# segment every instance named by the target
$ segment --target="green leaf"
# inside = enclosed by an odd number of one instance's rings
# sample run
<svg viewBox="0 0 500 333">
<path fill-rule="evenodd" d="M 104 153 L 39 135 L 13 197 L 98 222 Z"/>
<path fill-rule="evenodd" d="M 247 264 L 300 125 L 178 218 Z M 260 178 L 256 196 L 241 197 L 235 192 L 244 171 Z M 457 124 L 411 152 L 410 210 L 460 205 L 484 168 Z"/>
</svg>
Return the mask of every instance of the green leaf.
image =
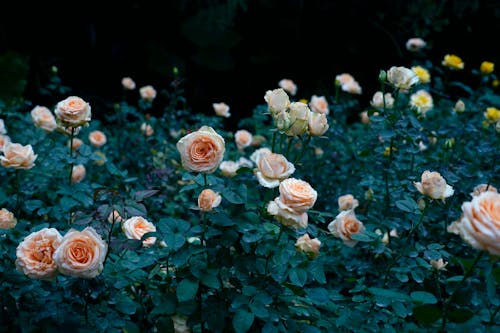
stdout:
<svg viewBox="0 0 500 333">
<path fill-rule="evenodd" d="M 232 322 L 233 323 L 233 327 L 236 333 L 244 333 L 248 331 L 252 325 L 252 324 L 254 320 L 254 314 L 248 311 L 241 308 L 236 311 L 236 312 Z"/>
<path fill-rule="evenodd" d="M 391 301 L 398 301 L 405 302 L 409 300 L 409 296 L 403 293 L 387 289 L 384 289 L 375 287 L 372 287 L 367 290 L 375 296 L 382 297 L 389 299 Z"/>
<path fill-rule="evenodd" d="M 141 332 L 139 327 L 135 324 L 131 322 L 127 322 L 123 328 L 123 333 L 139 333 Z"/>
<path fill-rule="evenodd" d="M 312 300 L 317 304 L 321 305 L 327 303 L 329 300 L 329 296 L 328 291 L 324 288 L 314 288 L 306 290 L 306 292 L 310 299 Z"/>
<path fill-rule="evenodd" d="M 367 234 L 364 232 L 358 232 L 360 233 L 352 234 L 351 236 L 352 240 L 354 240 L 364 242 L 368 242 L 373 241 L 373 238 L 372 238 Z"/>
<path fill-rule="evenodd" d="M 418 306 L 413 308 L 413 313 L 416 319 L 421 323 L 428 324 L 432 323 L 436 321 L 442 317 L 442 311 L 440 307 L 435 305 L 421 305 L 423 306 Z"/>
<path fill-rule="evenodd" d="M 299 286 L 304 286 L 307 281 L 307 271 L 303 269 L 299 268 L 293 268 L 289 273 L 289 277 L 292 284 Z"/>
<path fill-rule="evenodd" d="M 413 302 L 420 304 L 435 304 L 438 302 L 437 301 L 436 297 L 432 294 L 428 292 L 422 291 L 415 291 L 410 294 L 410 296 Z"/>
<path fill-rule="evenodd" d="M 241 184 L 237 186 L 234 186 L 231 185 L 223 190 L 222 192 L 222 196 L 228 201 L 233 204 L 245 204 L 247 201 L 247 188 L 245 184 Z"/>
<path fill-rule="evenodd" d="M 448 312 L 448 318 L 451 322 L 462 323 L 467 321 L 471 318 L 472 318 L 474 314 L 470 309 L 464 308 L 458 308 L 460 309 L 455 309 Z"/>
<path fill-rule="evenodd" d="M 396 207 L 404 212 L 413 213 L 417 212 L 419 209 L 418 204 L 413 200 L 408 198 L 406 199 L 396 201 Z"/>
<path fill-rule="evenodd" d="M 41 200 L 28 200 L 24 202 L 25 209 L 30 213 L 39 208 L 42 207 L 43 203 Z"/>
<path fill-rule="evenodd" d="M 179 302 L 183 302 L 195 299 L 197 291 L 199 286 L 199 282 L 196 280 L 194 280 L 186 278 L 181 281 L 178 285 L 176 291 L 177 298 Z"/>
<path fill-rule="evenodd" d="M 124 314 L 131 315 L 135 313 L 137 308 L 137 304 L 127 297 L 122 297 L 116 304 L 116 309 L 122 313 Z"/>
<path fill-rule="evenodd" d="M 159 192 L 159 190 L 141 190 L 143 191 L 138 191 L 134 193 L 133 197 L 135 201 L 143 201 L 144 199 L 152 196 Z"/>
<path fill-rule="evenodd" d="M 216 225 L 224 227 L 235 225 L 236 223 L 234 219 L 223 213 L 217 213 L 213 214 L 208 215 L 209 222 L 210 221 L 215 225 Z"/>
</svg>

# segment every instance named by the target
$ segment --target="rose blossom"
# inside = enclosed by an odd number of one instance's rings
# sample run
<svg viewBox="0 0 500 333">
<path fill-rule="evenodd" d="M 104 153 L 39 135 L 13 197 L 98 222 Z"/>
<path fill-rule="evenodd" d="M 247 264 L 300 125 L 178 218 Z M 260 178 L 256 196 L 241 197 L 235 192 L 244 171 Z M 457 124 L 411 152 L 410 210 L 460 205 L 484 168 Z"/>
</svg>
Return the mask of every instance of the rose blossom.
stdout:
<svg viewBox="0 0 500 333">
<path fill-rule="evenodd" d="M 60 245 L 55 251 L 53 258 L 57 265 L 60 273 L 74 277 L 89 278 L 94 278 L 102 272 L 103 268 L 103 264 L 108 247 L 99 234 L 91 227 L 86 227 L 82 232 L 71 228 L 64 236 Z"/>
<path fill-rule="evenodd" d="M 231 116 L 230 112 L 230 108 L 226 103 L 222 102 L 220 103 L 213 103 L 212 105 L 215 112 L 217 116 L 223 117 L 227 118 Z"/>
<path fill-rule="evenodd" d="M 407 40 L 406 45 L 406 49 L 411 52 L 416 52 L 426 47 L 427 43 L 421 38 L 415 37 L 416 38 L 411 38 Z"/>
<path fill-rule="evenodd" d="M 4 135 L 0 134 L 0 152 L 3 152 L 3 149 L 6 143 L 9 142 L 10 142 L 10 138 L 6 135 Z"/>
<path fill-rule="evenodd" d="M 251 145 L 252 141 L 252 134 L 248 131 L 243 129 L 237 131 L 234 136 L 236 145 L 239 150 L 241 150 Z"/>
<path fill-rule="evenodd" d="M 136 84 L 133 80 L 132 78 L 128 77 L 124 77 L 121 81 L 121 83 L 124 89 L 127 90 L 133 90 L 136 88 Z"/>
<path fill-rule="evenodd" d="M 487 184 L 480 184 L 476 186 L 475 186 L 472 193 L 471 192 L 471 196 L 477 196 L 484 192 L 489 191 L 494 192 L 498 192 L 496 188 L 494 186 Z"/>
<path fill-rule="evenodd" d="M 141 240 L 144 234 L 151 232 L 156 232 L 156 228 L 153 223 L 150 222 L 144 218 L 140 216 L 136 216 L 128 219 L 122 223 L 122 229 L 128 239 L 132 239 Z M 149 237 L 143 240 L 143 247 L 150 247 L 156 243 L 156 237 Z"/>
<path fill-rule="evenodd" d="M 344 73 L 336 76 L 335 81 L 337 83 L 341 86 L 349 83 L 350 82 L 354 81 L 354 77 L 350 74 L 346 73 Z"/>
<path fill-rule="evenodd" d="M 141 124 L 140 129 L 141 133 L 146 136 L 152 136 L 154 133 L 154 131 L 151 125 L 144 122 L 144 123 Z"/>
<path fill-rule="evenodd" d="M 319 254 L 319 250 L 321 245 L 321 241 L 319 239 L 315 238 L 311 239 L 309 235 L 307 233 L 302 236 L 298 238 L 295 244 L 296 249 L 299 251 L 305 252 L 308 257 L 310 258 L 314 258 L 318 256 Z"/>
<path fill-rule="evenodd" d="M 141 87 L 139 91 L 142 99 L 148 102 L 152 102 L 156 97 L 157 93 L 155 89 L 150 85 L 146 85 L 146 86 Z"/>
<path fill-rule="evenodd" d="M 0 164 L 6 168 L 23 169 L 30 169 L 34 166 L 34 162 L 38 156 L 34 154 L 32 146 L 30 145 L 23 146 L 20 144 L 7 141 L 3 146 L 3 156 L 0 156 Z"/>
<path fill-rule="evenodd" d="M 268 109 L 270 113 L 274 115 L 274 114 L 285 111 L 290 105 L 290 100 L 287 94 L 284 89 L 280 88 L 273 90 L 268 90 L 265 95 L 264 98 L 268 105 Z"/>
<path fill-rule="evenodd" d="M 5 208 L 0 209 L 0 229 L 11 229 L 15 227 L 17 223 L 17 219 L 15 218 L 13 213 L 9 211 Z"/>
<path fill-rule="evenodd" d="M 257 164 L 258 159 L 262 158 L 261 154 L 262 155 L 271 154 L 272 152 L 270 149 L 266 147 L 262 147 L 254 151 L 250 156 L 250 160 Z"/>
<path fill-rule="evenodd" d="M 352 194 L 347 194 L 339 197 L 338 200 L 339 211 L 352 210 L 359 206 L 359 202 L 357 199 L 356 200 Z"/>
<path fill-rule="evenodd" d="M 480 66 L 480 72 L 483 74 L 491 74 L 494 70 L 494 63 L 492 62 L 487 61 L 483 61 Z"/>
<path fill-rule="evenodd" d="M 64 100 L 59 102 L 58 103 L 55 110 L 55 114 L 64 127 L 76 127 L 88 124 L 91 119 L 91 108 L 89 103 L 85 102 L 82 98 L 74 96 L 70 96 Z"/>
<path fill-rule="evenodd" d="M 218 193 L 210 189 L 205 189 L 199 194 L 198 199 L 198 206 L 201 211 L 206 212 L 211 211 L 212 209 L 218 207 L 221 202 L 221 195 Z"/>
<path fill-rule="evenodd" d="M 52 132 L 57 128 L 57 124 L 54 116 L 50 110 L 46 107 L 42 106 L 37 106 L 31 110 L 31 117 L 34 124 L 37 128 L 41 128 L 48 132 Z"/>
<path fill-rule="evenodd" d="M 279 198 L 281 202 L 291 209 L 293 211 L 298 214 L 306 212 L 308 209 L 312 208 L 316 201 L 317 197 L 317 192 L 312 188 L 310 184 L 305 181 L 293 178 L 289 178 L 282 181 L 279 186 L 279 190 L 280 194 Z"/>
<path fill-rule="evenodd" d="M 370 101 L 371 106 L 375 107 L 376 108 L 383 108 L 384 106 L 384 98 L 385 100 L 385 108 L 388 109 L 392 109 L 395 101 L 391 94 L 392 93 L 387 93 L 383 94 L 381 91 L 377 91 L 373 96 L 371 102 Z"/>
<path fill-rule="evenodd" d="M 328 121 L 326 115 L 327 114 L 323 114 L 314 112 L 309 112 L 308 125 L 308 129 L 309 135 L 314 136 L 320 136 L 324 134 L 329 128 Z"/>
<path fill-rule="evenodd" d="M 272 152 L 267 153 L 268 150 L 264 150 L 257 154 L 254 158 L 257 167 L 254 172 L 260 184 L 261 185 L 267 188 L 273 188 L 279 186 L 281 180 L 285 179 L 295 172 L 295 168 L 293 164 L 287 160 L 285 156 L 281 154 L 270 153 Z"/>
<path fill-rule="evenodd" d="M 441 258 L 437 260 L 430 260 L 430 263 L 433 268 L 437 270 L 445 270 L 446 265 L 447 267 L 448 262 L 444 262 L 442 258 Z"/>
<path fill-rule="evenodd" d="M 15 262 L 16 268 L 18 271 L 33 279 L 50 280 L 54 279 L 58 272 L 56 263 L 53 257 L 54 253 L 61 243 L 63 238 L 55 228 L 44 228 L 39 231 L 30 234 L 17 246 L 16 253 L 17 258 Z"/>
<path fill-rule="evenodd" d="M 297 86 L 292 80 L 288 79 L 283 79 L 278 82 L 279 87 L 283 89 L 291 95 L 293 96 L 296 95 L 297 90 Z"/>
<path fill-rule="evenodd" d="M 410 69 L 419 77 L 420 83 L 421 83 L 425 84 L 430 82 L 431 78 L 430 74 L 428 70 L 421 66 L 415 66 Z"/>
<path fill-rule="evenodd" d="M 442 65 L 447 67 L 453 70 L 460 70 L 464 68 L 464 63 L 461 58 L 455 55 L 451 54 L 447 54 L 442 61 Z"/>
<path fill-rule="evenodd" d="M 285 134 L 288 136 L 298 136 L 302 135 L 307 132 L 308 128 L 309 115 L 311 112 L 307 104 L 300 102 L 295 102 L 290 104 L 289 119 L 288 118 L 289 123 L 287 123 L 284 127 Z"/>
<path fill-rule="evenodd" d="M 86 174 L 86 169 L 84 165 L 82 164 L 77 165 L 73 166 L 71 177 L 71 182 L 74 183 L 79 183 L 85 178 Z"/>
<path fill-rule="evenodd" d="M 352 94 L 360 94 L 362 93 L 362 89 L 358 82 L 355 80 L 354 80 L 341 85 L 341 88 L 342 90 Z"/>
<path fill-rule="evenodd" d="M 107 219 L 108 222 L 111 223 L 120 223 L 124 220 L 123 219 L 117 210 L 113 210 L 109 215 Z"/>
<path fill-rule="evenodd" d="M 186 135 L 179 140 L 176 146 L 180 154 L 183 167 L 187 170 L 193 172 L 208 173 L 212 173 L 218 168 L 224 157 L 225 149 L 225 141 L 213 128 L 206 126 L 202 126 L 199 130 Z"/>
<path fill-rule="evenodd" d="M 328 115 L 329 113 L 329 106 L 327 101 L 325 97 L 321 96 L 313 95 L 309 103 L 309 108 L 310 106 L 311 111 L 319 113 Z"/>
<path fill-rule="evenodd" d="M 464 102 L 460 99 L 456 101 L 456 103 L 454 107 L 453 106 L 453 111 L 459 113 L 461 113 L 465 111 L 466 107 Z"/>
<path fill-rule="evenodd" d="M 424 116 L 427 112 L 433 108 L 433 99 L 431 94 L 424 90 L 418 90 L 418 91 L 411 95 L 409 104 L 412 108 L 416 109 L 418 113 Z"/>
<path fill-rule="evenodd" d="M 475 249 L 487 251 L 494 256 L 500 256 L 500 194 L 496 192 L 486 191 L 474 196 L 470 202 L 466 202 L 462 204 L 462 215 L 459 219 L 448 226 L 448 232 L 454 233 L 460 235 L 462 239 L 471 245 Z"/>
<path fill-rule="evenodd" d="M 95 147 L 99 147 L 103 145 L 107 142 L 107 138 L 105 134 L 102 131 L 96 130 L 94 131 L 93 131 L 89 134 L 88 138 L 92 146 L 93 145 Z"/>
<path fill-rule="evenodd" d="M 441 175 L 439 172 L 431 172 L 427 170 L 423 172 L 421 178 L 421 182 L 413 182 L 413 184 L 419 192 L 433 199 L 440 199 L 445 200 L 445 198 L 450 197 L 454 192 L 453 187 L 447 184 L 445 179 Z"/>
<path fill-rule="evenodd" d="M 345 211 L 341 211 L 336 217 L 328 226 L 329 231 L 336 237 L 343 239 L 344 244 L 350 247 L 354 247 L 358 241 L 352 239 L 351 236 L 358 233 L 363 232 L 365 228 L 362 222 L 358 220 L 353 210 L 349 210 Z"/>
<path fill-rule="evenodd" d="M 239 171 L 240 166 L 237 162 L 228 160 L 229 161 L 224 161 L 219 165 L 219 169 L 220 169 L 223 176 L 228 177 L 232 177 L 236 176 L 238 169 Z"/>
<path fill-rule="evenodd" d="M 77 149 L 83 145 L 83 141 L 81 139 L 77 138 L 73 138 L 73 150 L 75 150 Z M 67 146 L 70 147 L 71 145 L 71 140 L 68 140 Z"/>
<path fill-rule="evenodd" d="M 392 85 L 396 88 L 404 90 L 408 89 L 420 82 L 420 80 L 416 73 L 409 69 L 405 67 L 399 66 L 400 67 L 392 66 L 387 72 L 387 79 L 391 85 Z"/>
<path fill-rule="evenodd" d="M 267 212 L 271 215 L 275 217 L 275 219 L 283 225 L 297 229 L 306 228 L 308 224 L 308 217 L 307 213 L 297 213 L 281 202 L 279 196 L 274 201 L 270 201 L 267 206 Z"/>
<path fill-rule="evenodd" d="M 187 324 L 187 318 L 184 316 L 179 315 L 175 315 L 171 317 L 173 323 L 174 329 L 174 333 L 191 333 L 191 330 Z"/>
</svg>

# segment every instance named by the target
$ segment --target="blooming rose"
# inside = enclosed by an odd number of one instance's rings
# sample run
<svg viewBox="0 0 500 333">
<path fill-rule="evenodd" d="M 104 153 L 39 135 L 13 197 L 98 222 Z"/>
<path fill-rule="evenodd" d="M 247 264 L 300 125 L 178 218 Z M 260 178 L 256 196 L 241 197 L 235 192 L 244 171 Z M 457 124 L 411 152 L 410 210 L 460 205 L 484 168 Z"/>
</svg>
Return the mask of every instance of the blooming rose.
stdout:
<svg viewBox="0 0 500 333">
<path fill-rule="evenodd" d="M 31 110 L 31 117 L 33 122 L 35 126 L 44 130 L 48 132 L 52 132 L 57 128 L 57 124 L 54 116 L 50 110 L 46 107 L 42 106 L 37 106 Z"/>
<path fill-rule="evenodd" d="M 288 79 L 281 79 L 278 84 L 280 88 L 284 89 L 287 92 L 291 95 L 293 96 L 296 95 L 297 90 L 297 86 L 296 85 L 292 80 Z"/>
<path fill-rule="evenodd" d="M 268 105 L 268 109 L 271 114 L 275 114 L 286 110 L 290 105 L 290 100 L 287 94 L 283 88 L 279 88 L 274 90 L 268 90 L 265 95 L 264 98 Z"/>
<path fill-rule="evenodd" d="M 311 111 L 319 113 L 328 115 L 329 113 L 329 106 L 327 101 L 325 97 L 321 96 L 313 95 L 309 103 L 309 108 L 310 106 Z"/>
<path fill-rule="evenodd" d="M 453 187 L 447 184 L 445 179 L 441 176 L 439 172 L 431 172 L 427 170 L 423 172 L 421 178 L 421 182 L 413 182 L 414 185 L 419 192 L 433 199 L 440 199 L 445 200 L 445 198 L 450 197 L 454 192 Z"/>
<path fill-rule="evenodd" d="M 407 40 L 406 45 L 406 49 L 411 52 L 416 52 L 426 47 L 427 43 L 421 38 L 415 37 L 416 38 L 411 38 Z"/>
<path fill-rule="evenodd" d="M 500 121 L 500 110 L 494 107 L 488 107 L 484 113 L 484 116 L 488 122 L 493 123 L 498 121 L 499 119 Z"/>
<path fill-rule="evenodd" d="M 233 161 L 222 161 L 219 167 L 223 176 L 228 177 L 234 177 L 237 173 L 240 167 L 238 163 Z"/>
<path fill-rule="evenodd" d="M 0 209 L 0 229 L 11 229 L 15 227 L 17 223 L 17 219 L 15 218 L 13 213 L 9 211 L 5 208 Z"/>
<path fill-rule="evenodd" d="M 206 212 L 211 211 L 212 209 L 218 207 L 221 202 L 221 195 L 218 193 L 210 189 L 205 189 L 199 194 L 198 199 L 198 206 L 201 211 Z"/>
<path fill-rule="evenodd" d="M 303 213 L 309 209 L 315 204 L 317 197 L 317 192 L 312 188 L 310 184 L 305 181 L 293 178 L 289 178 L 282 181 L 279 186 L 280 198 L 279 196 L 280 201 L 288 207 L 293 211 L 298 214 Z"/>
<path fill-rule="evenodd" d="M 187 324 L 187 320 L 185 316 L 177 315 L 175 315 L 171 317 L 173 323 L 174 329 L 174 333 L 189 333 L 192 331 L 191 330 Z"/>
<path fill-rule="evenodd" d="M 455 112 L 460 113 L 464 112 L 466 108 L 465 105 L 465 104 L 460 98 L 456 103 L 453 109 Z"/>
<path fill-rule="evenodd" d="M 314 112 L 309 112 L 308 127 L 308 131 L 311 136 L 320 136 L 324 134 L 329 128 L 328 121 L 326 115 L 327 114 L 323 114 Z"/>
<path fill-rule="evenodd" d="M 140 216 L 136 216 L 128 219 L 122 223 L 122 229 L 128 239 L 134 239 L 139 240 L 147 233 L 152 232 L 156 232 L 156 228 L 153 223 L 149 222 L 144 218 Z M 143 240 L 143 247 L 150 247 L 156 243 L 156 237 L 149 237 Z"/>
<path fill-rule="evenodd" d="M 250 156 L 250 159 L 255 163 L 257 164 L 258 159 L 262 158 L 261 154 L 262 155 L 271 154 L 272 152 L 269 148 L 265 147 L 255 150 Z"/>
<path fill-rule="evenodd" d="M 3 119 L 0 119 L 0 135 L 4 135 L 8 133 L 7 132 L 4 121 Z"/>
<path fill-rule="evenodd" d="M 56 263 L 53 257 L 55 251 L 60 245 L 62 241 L 62 237 L 56 229 L 52 228 L 44 228 L 39 231 L 30 234 L 19 244 L 16 250 L 16 254 L 17 258 L 15 264 L 18 271 L 33 279 L 50 280 L 54 279 L 58 272 Z"/>
<path fill-rule="evenodd" d="M 235 137 L 235 142 L 237 146 L 237 148 L 241 150 L 251 145 L 252 141 L 252 135 L 249 131 L 242 129 L 243 130 L 238 130 L 235 134 L 234 139 Z"/>
<path fill-rule="evenodd" d="M 419 78 L 415 72 L 410 69 L 400 66 L 399 67 L 393 66 L 387 72 L 387 79 L 391 85 L 392 85 L 396 88 L 405 90 L 410 88 L 415 85 L 419 83 Z"/>
<path fill-rule="evenodd" d="M 186 135 L 179 140 L 176 145 L 181 157 L 183 167 L 189 171 L 204 173 L 213 173 L 218 168 L 224 157 L 225 149 L 225 141 L 213 128 L 206 126 L 202 126 L 199 130 Z"/>
<path fill-rule="evenodd" d="M 84 165 L 82 164 L 77 165 L 73 166 L 71 177 L 71 182 L 74 183 L 79 183 L 85 178 L 86 174 L 86 169 Z"/>
<path fill-rule="evenodd" d="M 329 231 L 336 237 L 343 239 L 344 244 L 350 247 L 354 247 L 358 241 L 352 239 L 351 236 L 358 233 L 363 232 L 365 228 L 362 222 L 358 220 L 353 210 L 349 210 L 345 211 L 341 211 L 336 217 L 328 226 Z"/>
<path fill-rule="evenodd" d="M 92 146 L 99 147 L 103 145 L 107 142 L 107 138 L 105 134 L 102 131 L 96 130 L 90 133 L 88 138 Z"/>
<path fill-rule="evenodd" d="M 7 141 L 3 146 L 3 156 L 0 156 L 0 164 L 5 167 L 9 168 L 20 169 L 30 169 L 34 166 L 34 162 L 38 156 L 34 154 L 32 146 L 30 145 L 23 146 L 20 144 Z"/>
<path fill-rule="evenodd" d="M 140 129 L 142 134 L 146 136 L 152 136 L 154 133 L 154 131 L 151 125 L 144 122 L 144 123 L 141 124 Z"/>
<path fill-rule="evenodd" d="M 274 216 L 276 220 L 285 226 L 291 227 L 297 229 L 306 228 L 308 224 L 308 217 L 307 213 L 297 213 L 281 202 L 279 196 L 274 201 L 270 201 L 267 207 L 267 211 L 269 214 Z"/>
<path fill-rule="evenodd" d="M 117 210 L 113 210 L 109 215 L 107 219 L 108 222 L 111 223 L 120 223 L 124 220 L 123 219 Z"/>
<path fill-rule="evenodd" d="M 311 112 L 307 104 L 300 102 L 295 102 L 290 104 L 289 121 L 289 125 L 285 129 L 285 134 L 288 136 L 299 136 L 307 132 L 308 126 L 309 115 Z"/>
<path fill-rule="evenodd" d="M 464 67 L 464 63 L 461 58 L 455 55 L 446 54 L 441 64 L 451 69 L 456 70 L 463 69 Z"/>
<path fill-rule="evenodd" d="M 73 148 L 72 146 L 73 150 L 74 150 L 78 149 L 82 144 L 83 146 L 83 141 L 81 139 L 77 138 L 73 138 Z M 71 140 L 68 140 L 68 146 L 69 148 L 71 144 Z"/>
<path fill-rule="evenodd" d="M 369 124 L 370 122 L 370 118 L 368 114 L 368 111 L 364 111 L 359 114 L 361 122 L 364 124 Z"/>
<path fill-rule="evenodd" d="M 54 253 L 53 257 L 60 273 L 74 277 L 89 278 L 94 278 L 102 272 L 103 268 L 103 264 L 108 247 L 99 234 L 91 227 L 86 227 L 82 232 L 74 229 L 69 230 L 62 239 L 61 243 Z"/>
<path fill-rule="evenodd" d="M 89 103 L 85 102 L 82 98 L 74 96 L 70 96 L 56 105 L 55 114 L 57 117 L 59 122 L 65 127 L 75 127 L 85 125 L 91 120 L 91 108 Z"/>
<path fill-rule="evenodd" d="M 217 116 L 225 117 L 227 118 L 231 116 L 230 112 L 230 108 L 226 103 L 220 102 L 222 103 L 213 103 L 212 105 L 215 112 Z"/>
<path fill-rule="evenodd" d="M 257 167 L 254 172 L 260 184 L 261 185 L 267 188 L 273 188 L 279 186 L 281 180 L 288 178 L 295 170 L 294 165 L 286 159 L 286 157 L 280 154 L 271 153 L 268 149 L 262 151 L 254 157 L 255 161 Z"/>
<path fill-rule="evenodd" d="M 319 250 L 321 245 L 321 241 L 319 239 L 315 238 L 311 239 L 309 235 L 307 233 L 302 236 L 298 238 L 295 244 L 296 249 L 300 251 L 305 252 L 309 258 L 314 258 L 318 256 L 319 254 Z"/>
<path fill-rule="evenodd" d="M 4 147 L 7 142 L 10 142 L 10 138 L 6 135 L 4 135 L 0 134 L 0 152 L 2 152 Z"/>
<path fill-rule="evenodd" d="M 128 77 L 124 77 L 121 81 L 121 83 L 124 89 L 127 90 L 134 90 L 136 87 L 136 85 L 132 78 Z"/>
<path fill-rule="evenodd" d="M 486 61 L 483 61 L 480 66 L 480 72 L 483 74 L 491 74 L 494 70 L 494 63 Z"/>
<path fill-rule="evenodd" d="M 142 99 L 148 102 L 152 102 L 156 97 L 157 93 L 155 89 L 150 85 L 148 85 L 140 88 L 139 92 Z"/>
<path fill-rule="evenodd" d="M 498 192 L 496 188 L 494 186 L 487 184 L 480 184 L 476 186 L 475 186 L 472 193 L 471 192 L 471 196 L 477 196 L 484 192 L 489 191 L 494 192 Z"/>
<path fill-rule="evenodd" d="M 253 165 L 252 161 L 244 157 L 240 157 L 236 163 L 237 163 L 239 167 L 251 168 Z"/>
<path fill-rule="evenodd" d="M 472 201 L 463 203 L 462 206 L 462 216 L 448 227 L 449 232 L 460 235 L 462 239 L 478 250 L 485 250 L 495 256 L 500 256 L 500 194 L 496 192 L 487 191 L 481 193 L 477 196 L 473 196 Z"/>
<path fill-rule="evenodd" d="M 335 81 L 337 84 L 341 86 L 349 83 L 350 82 L 354 81 L 354 77 L 350 74 L 346 73 L 343 73 L 336 76 Z"/>
<path fill-rule="evenodd" d="M 429 83 L 431 79 L 430 74 L 427 69 L 424 68 L 420 66 L 415 66 L 410 69 L 419 77 L 420 83 L 426 84 L 424 83 Z"/>
<path fill-rule="evenodd" d="M 429 110 L 433 108 L 433 99 L 431 94 L 424 90 L 418 90 L 418 91 L 411 95 L 410 98 L 410 106 L 416 109 L 418 113 L 423 115 L 424 116 Z"/>
<path fill-rule="evenodd" d="M 371 106 L 375 107 L 376 108 L 383 108 L 384 106 L 384 97 L 385 99 L 385 108 L 388 109 L 392 109 L 395 101 L 391 94 L 392 93 L 385 93 L 385 96 L 381 91 L 377 91 L 373 96 L 371 102 L 370 101 Z"/>
<path fill-rule="evenodd" d="M 362 89 L 358 82 L 356 80 L 352 80 L 354 81 L 351 81 L 341 85 L 341 88 L 342 90 L 352 94 L 360 94 L 362 93 Z"/>
<path fill-rule="evenodd" d="M 339 211 L 352 210 L 359 206 L 359 202 L 357 199 L 356 200 L 352 194 L 347 194 L 339 197 L 338 200 Z"/>
</svg>

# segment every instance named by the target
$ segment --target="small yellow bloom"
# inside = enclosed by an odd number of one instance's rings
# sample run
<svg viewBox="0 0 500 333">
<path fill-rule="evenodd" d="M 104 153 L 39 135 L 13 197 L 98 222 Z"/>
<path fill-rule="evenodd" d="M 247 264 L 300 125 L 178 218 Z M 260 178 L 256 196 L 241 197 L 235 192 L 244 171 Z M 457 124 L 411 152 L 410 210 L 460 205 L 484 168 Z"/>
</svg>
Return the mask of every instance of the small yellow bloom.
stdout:
<svg viewBox="0 0 500 333">
<path fill-rule="evenodd" d="M 444 59 L 441 64 L 451 69 L 457 70 L 459 69 L 463 69 L 464 67 L 464 63 L 461 58 L 455 55 L 451 54 L 452 55 L 449 54 L 445 55 Z"/>
<path fill-rule="evenodd" d="M 500 81 L 496 79 L 497 80 L 493 80 L 492 85 L 492 86 L 496 88 L 497 87 L 500 85 Z"/>
<path fill-rule="evenodd" d="M 300 99 L 299 102 L 301 102 L 305 104 L 309 103 L 308 102 L 308 100 L 306 99 Z"/>
<path fill-rule="evenodd" d="M 500 110 L 499 110 L 494 107 L 488 107 L 485 113 L 484 114 L 485 118 L 490 122 L 497 122 L 499 119 L 500 121 Z"/>
<path fill-rule="evenodd" d="M 384 152 L 384 156 L 387 157 L 389 157 L 391 154 L 391 147 L 386 147 Z M 392 147 L 392 152 L 396 151 L 397 149 L 396 147 Z"/>
<path fill-rule="evenodd" d="M 430 82 L 431 78 L 430 74 L 428 70 L 420 66 L 415 66 L 410 69 L 419 77 L 420 82 L 424 84 Z"/>
<path fill-rule="evenodd" d="M 491 74 L 494 70 L 494 63 L 486 61 L 483 61 L 480 66 L 480 70 L 482 74 Z"/>
</svg>

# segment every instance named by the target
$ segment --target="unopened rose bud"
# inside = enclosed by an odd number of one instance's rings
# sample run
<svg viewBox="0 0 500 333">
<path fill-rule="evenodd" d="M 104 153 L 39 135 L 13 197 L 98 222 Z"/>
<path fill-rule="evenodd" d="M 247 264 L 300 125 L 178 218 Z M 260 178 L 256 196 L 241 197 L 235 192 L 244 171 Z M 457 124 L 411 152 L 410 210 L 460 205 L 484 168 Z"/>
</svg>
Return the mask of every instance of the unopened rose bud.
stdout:
<svg viewBox="0 0 500 333">
<path fill-rule="evenodd" d="M 378 78 L 379 80 L 379 82 L 383 83 L 387 81 L 387 75 L 386 71 L 382 70 L 380 70 Z"/>
</svg>

